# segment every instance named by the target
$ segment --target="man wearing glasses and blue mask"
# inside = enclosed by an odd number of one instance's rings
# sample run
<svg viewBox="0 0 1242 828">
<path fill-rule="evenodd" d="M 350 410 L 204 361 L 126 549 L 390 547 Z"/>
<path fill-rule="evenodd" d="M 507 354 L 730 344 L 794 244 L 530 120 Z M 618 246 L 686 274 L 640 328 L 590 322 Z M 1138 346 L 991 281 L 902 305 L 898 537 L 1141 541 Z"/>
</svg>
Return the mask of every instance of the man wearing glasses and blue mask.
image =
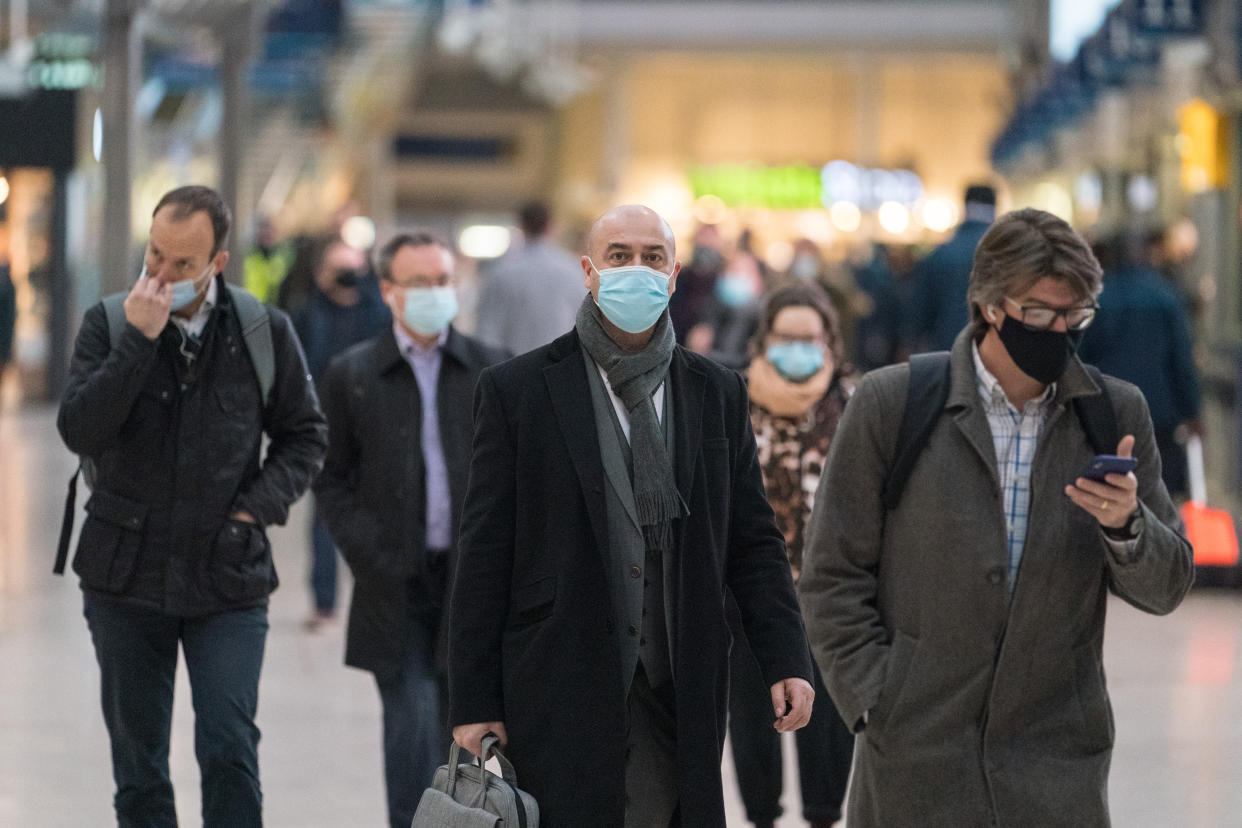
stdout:
<svg viewBox="0 0 1242 828">
<path fill-rule="evenodd" d="M 111 296 L 87 311 L 75 345 L 69 385 L 60 407 L 58 425 L 63 439 L 93 473 L 92 491 L 73 564 L 85 595 L 85 613 L 101 672 L 102 707 L 112 745 L 116 817 L 121 825 L 172 826 L 178 824 L 167 760 L 178 650 L 184 653 L 195 710 L 195 747 L 202 777 L 202 820 L 206 826 L 260 826 L 262 821 L 255 718 L 266 633 L 268 596 L 278 583 L 265 527 L 281 523 L 320 467 L 328 433 L 289 318 L 223 281 L 230 212 L 215 190 L 191 185 L 168 192 L 155 208 L 141 275 L 128 293 Z"/>
<path fill-rule="evenodd" d="M 581 262 L 586 290 L 573 330 L 544 347 L 482 372 L 476 397 L 474 449 L 450 614 L 450 710 L 456 743 L 477 754 L 485 733 L 496 734 L 549 825 L 716 826 L 725 824 L 720 765 L 727 707 L 730 637 L 724 613 L 725 589 L 732 591 L 770 692 L 774 728 L 793 731 L 807 722 L 813 698 L 809 660 L 782 539 L 763 491 L 744 387 L 738 375 L 676 345 L 666 309 L 679 272 L 672 232 L 662 218 L 646 207 L 628 205 L 612 209 L 593 224 Z"/>
<path fill-rule="evenodd" d="M 453 255 L 446 243 L 429 231 L 414 231 L 397 236 L 378 250 L 375 263 L 383 299 L 394 321 L 376 336 L 347 350 L 332 361 L 319 387 L 330 430 L 330 446 L 315 491 L 323 518 L 355 577 L 344 656 L 347 665 L 374 673 L 383 709 L 383 748 L 390 828 L 409 828 L 421 795 L 449 751 L 447 716 L 442 704 L 444 669 L 442 620 L 469 467 L 472 433 L 470 406 L 479 372 L 509 355 L 460 332 L 451 324 L 458 312 Z"/>
<path fill-rule="evenodd" d="M 1075 354 L 1075 340 L 1094 318 L 1102 271 L 1087 245 L 1064 221 L 1040 210 L 1026 209 L 999 218 L 977 245 L 967 296 L 972 321 L 958 336 L 950 353 L 876 370 L 865 377 L 844 412 L 816 498 L 798 587 L 812 648 L 838 711 L 858 735 L 846 819 L 851 826 L 1109 825 L 1107 779 L 1115 731 L 1101 663 L 1105 613 L 1109 591 L 1140 610 L 1161 615 L 1176 609 L 1194 579 L 1191 550 L 1162 480 L 1148 407 L 1137 388 L 1083 366 Z M 945 368 L 941 397 L 920 377 L 930 358 Z M 913 455 L 907 425 L 924 414 L 928 427 Z"/>
</svg>

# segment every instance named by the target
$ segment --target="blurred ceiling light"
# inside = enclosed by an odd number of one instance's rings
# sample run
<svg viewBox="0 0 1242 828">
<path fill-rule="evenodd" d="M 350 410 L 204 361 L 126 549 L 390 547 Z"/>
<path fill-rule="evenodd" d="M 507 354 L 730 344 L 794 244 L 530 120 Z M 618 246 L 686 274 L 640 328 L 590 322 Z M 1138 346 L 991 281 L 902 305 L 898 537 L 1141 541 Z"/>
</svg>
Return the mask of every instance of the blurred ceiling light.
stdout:
<svg viewBox="0 0 1242 828">
<path fill-rule="evenodd" d="M 1099 173 L 1094 171 L 1083 172 L 1075 181 L 1075 199 L 1079 208 L 1083 211 L 1093 213 L 1101 209 L 1103 201 L 1103 185 Z"/>
<path fill-rule="evenodd" d="M 922 211 L 922 223 L 929 229 L 937 233 L 944 233 L 958 223 L 958 211 L 957 204 L 951 199 L 941 197 L 930 199 L 923 204 Z"/>
<path fill-rule="evenodd" d="M 376 226 L 370 218 L 363 216 L 353 216 L 344 221 L 341 230 L 341 236 L 345 243 L 358 250 L 367 251 L 374 245 L 376 237 Z"/>
<path fill-rule="evenodd" d="M 3 204 L 7 199 L 10 193 L 10 186 L 6 177 L 0 175 L 0 204 Z"/>
<path fill-rule="evenodd" d="M 799 213 L 796 222 L 798 232 L 803 236 L 818 244 L 827 244 L 831 242 L 835 234 L 833 223 L 827 211 L 814 210 Z"/>
<path fill-rule="evenodd" d="M 1150 176 L 1143 174 L 1131 176 L 1127 186 L 1127 199 L 1130 206 L 1135 212 L 1145 213 L 1154 209 L 1158 201 L 1158 188 Z"/>
<path fill-rule="evenodd" d="M 886 231 L 895 235 L 904 233 L 910 227 L 910 212 L 904 205 L 894 201 L 887 201 L 880 205 L 877 215 L 881 227 Z"/>
<path fill-rule="evenodd" d="M 92 132 L 92 143 L 93 155 L 96 162 L 100 162 L 102 157 L 103 122 L 101 109 L 97 108 L 94 114 Z"/>
<path fill-rule="evenodd" d="M 692 210 L 695 219 L 702 224 L 718 224 L 728 216 L 728 208 L 721 198 L 712 194 L 705 194 L 695 200 Z"/>
<path fill-rule="evenodd" d="M 1072 220 L 1073 215 L 1073 203 L 1071 197 L 1064 187 L 1054 182 L 1043 182 L 1035 187 L 1031 200 L 1031 206 L 1044 210 L 1068 222 Z"/>
<path fill-rule="evenodd" d="M 463 229 L 458 237 L 458 247 L 463 255 L 476 259 L 494 259 L 504 254 L 509 248 L 511 241 L 511 232 L 509 228 L 498 225 L 472 225 Z"/>
<path fill-rule="evenodd" d="M 830 221 L 837 230 L 844 233 L 852 233 L 858 230 L 861 225 L 861 211 L 856 204 L 846 201 L 838 201 L 832 205 L 829 211 Z"/>
<path fill-rule="evenodd" d="M 777 241 L 768 245 L 765 251 L 766 263 L 772 268 L 779 271 L 786 271 L 790 266 L 794 257 L 793 245 L 785 241 Z"/>
</svg>

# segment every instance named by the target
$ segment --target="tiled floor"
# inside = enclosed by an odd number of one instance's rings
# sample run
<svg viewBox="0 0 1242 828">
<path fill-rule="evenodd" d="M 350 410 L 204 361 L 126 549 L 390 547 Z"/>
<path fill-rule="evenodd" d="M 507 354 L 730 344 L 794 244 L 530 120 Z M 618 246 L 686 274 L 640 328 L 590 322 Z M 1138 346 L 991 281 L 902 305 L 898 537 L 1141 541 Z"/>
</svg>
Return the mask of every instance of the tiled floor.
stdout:
<svg viewBox="0 0 1242 828">
<path fill-rule="evenodd" d="M 57 438 L 52 409 L 14 409 L 10 404 L 0 416 L 0 826 L 54 828 L 109 825 L 112 789 L 106 737 L 97 704 L 98 678 L 74 580 L 50 575 L 66 481 L 75 462 Z M 1119 733 L 1110 788 L 1115 823 L 1119 828 L 1169 826 L 1212 828 L 1242 824 L 1242 593 L 1196 591 L 1179 611 L 1165 619 L 1146 616 L 1117 601 L 1111 608 L 1106 660 Z M 319 828 L 383 825 L 378 698 L 369 675 L 341 666 L 343 635 L 340 625 L 313 636 L 299 627 L 308 605 L 305 581 L 306 509 L 300 505 L 288 526 L 271 533 L 284 585 L 274 596 L 260 704 L 261 758 L 267 823 L 278 828 Z M 182 823 L 197 825 L 198 795 L 188 691 L 183 674 L 178 681 L 171 762 Z M 732 827 L 745 825 L 736 796 L 731 765 L 727 757 L 723 771 Z M 787 773 L 786 808 L 797 814 L 795 773 Z M 785 817 L 781 828 L 803 825 L 796 817 Z"/>
</svg>

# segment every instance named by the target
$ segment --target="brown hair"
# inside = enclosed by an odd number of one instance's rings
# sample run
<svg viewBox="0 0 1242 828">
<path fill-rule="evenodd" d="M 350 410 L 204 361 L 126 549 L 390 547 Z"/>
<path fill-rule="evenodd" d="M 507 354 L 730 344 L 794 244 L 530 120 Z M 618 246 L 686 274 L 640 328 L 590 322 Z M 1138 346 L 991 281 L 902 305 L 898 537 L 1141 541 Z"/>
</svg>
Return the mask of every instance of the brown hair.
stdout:
<svg viewBox="0 0 1242 828">
<path fill-rule="evenodd" d="M 231 212 L 218 192 L 211 188 L 199 185 L 188 185 L 171 190 L 161 198 L 152 213 L 153 217 L 166 206 L 172 207 L 171 219 L 178 222 L 189 219 L 194 213 L 205 212 L 212 224 L 213 234 L 213 248 L 210 256 L 214 256 L 223 247 L 227 239 L 232 219 Z"/>
<path fill-rule="evenodd" d="M 429 245 L 436 245 L 452 253 L 452 249 L 446 240 L 434 231 L 427 229 L 418 229 L 400 234 L 391 239 L 380 248 L 375 255 L 375 269 L 380 278 L 387 281 L 391 281 L 391 266 L 398 252 L 404 247 L 421 247 Z"/>
<path fill-rule="evenodd" d="M 986 331 L 987 325 L 979 306 L 1000 305 L 1005 297 L 1024 292 L 1044 278 L 1051 278 L 1070 287 L 1080 300 L 1094 299 L 1102 290 L 1102 270 L 1088 243 L 1063 220 L 1045 211 L 1028 208 L 1009 213 L 998 219 L 981 239 L 975 252 L 967 295 L 970 316 L 976 336 Z"/>
<path fill-rule="evenodd" d="M 843 344 L 841 340 L 839 317 L 827 293 L 819 285 L 809 282 L 799 282 L 786 285 L 769 294 L 763 306 L 758 328 L 750 341 L 750 351 L 752 356 L 760 355 L 776 318 L 782 310 L 792 307 L 809 307 L 816 311 L 822 318 L 828 351 L 837 366 L 841 366 L 843 358 Z"/>
</svg>

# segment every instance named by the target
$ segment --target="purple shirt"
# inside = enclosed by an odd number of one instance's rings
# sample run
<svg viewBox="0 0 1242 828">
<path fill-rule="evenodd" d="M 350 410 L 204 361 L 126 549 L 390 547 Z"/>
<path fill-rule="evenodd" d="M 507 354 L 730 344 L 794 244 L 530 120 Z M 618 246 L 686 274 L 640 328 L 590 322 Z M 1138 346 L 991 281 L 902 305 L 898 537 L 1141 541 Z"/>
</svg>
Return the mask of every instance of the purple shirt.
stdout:
<svg viewBox="0 0 1242 828">
<path fill-rule="evenodd" d="M 437 405 L 438 380 L 442 361 L 442 350 L 448 338 L 448 329 L 443 330 L 433 345 L 425 347 L 414 341 L 397 322 L 393 326 L 399 349 L 413 370 L 419 387 L 422 411 L 421 444 L 425 473 L 426 538 L 425 543 L 428 549 L 447 550 L 452 544 L 451 505 L 447 469 L 440 432 Z"/>
</svg>

